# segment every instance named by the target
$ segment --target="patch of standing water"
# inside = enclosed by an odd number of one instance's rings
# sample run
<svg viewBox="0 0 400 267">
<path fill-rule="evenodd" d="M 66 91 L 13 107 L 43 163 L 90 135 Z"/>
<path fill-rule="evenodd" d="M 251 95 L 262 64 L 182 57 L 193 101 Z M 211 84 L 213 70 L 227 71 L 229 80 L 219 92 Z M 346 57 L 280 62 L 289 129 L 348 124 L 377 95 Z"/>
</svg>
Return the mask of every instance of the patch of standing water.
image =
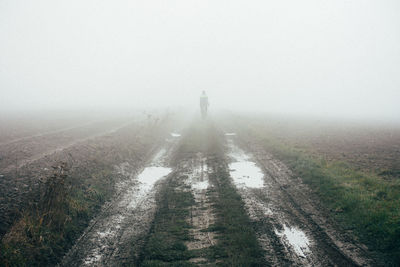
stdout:
<svg viewBox="0 0 400 267">
<path fill-rule="evenodd" d="M 239 187 L 262 188 L 264 184 L 264 175 L 260 168 L 254 162 L 250 161 L 250 157 L 242 150 L 233 144 L 232 140 L 229 140 L 230 151 L 229 156 L 235 161 L 229 164 L 230 174 L 233 179 L 235 184 Z"/>
<path fill-rule="evenodd" d="M 204 181 L 192 184 L 192 188 L 196 190 L 203 190 L 207 189 L 209 185 L 208 180 L 204 180 Z"/>
<path fill-rule="evenodd" d="M 155 183 L 156 182 L 161 178 L 167 175 L 171 172 L 171 168 L 156 166 L 151 166 L 146 168 L 145 168 L 142 173 L 140 173 L 138 177 L 138 181 L 140 182 L 140 187 L 147 191 L 151 189 Z"/>
<path fill-rule="evenodd" d="M 102 256 L 99 254 L 95 255 L 93 258 L 89 259 L 85 259 L 84 264 L 84 265 L 88 265 L 89 266 L 96 262 L 99 262 L 101 260 Z"/>
<path fill-rule="evenodd" d="M 275 228 L 275 232 L 279 237 L 283 238 L 283 242 L 286 243 L 288 242 L 293 249 L 296 254 L 301 257 L 306 257 L 304 253 L 308 253 L 310 252 L 309 245 L 309 241 L 307 237 L 304 232 L 299 229 L 290 227 L 284 225 L 283 230 L 279 231 Z"/>
<path fill-rule="evenodd" d="M 149 191 L 159 179 L 168 175 L 172 170 L 171 168 L 162 166 L 163 164 L 163 160 L 165 159 L 166 151 L 167 150 L 163 149 L 156 154 L 151 163 L 150 166 L 146 167 L 138 176 L 139 186 L 139 190 L 145 192 Z"/>
<path fill-rule="evenodd" d="M 177 133 L 171 133 L 171 136 L 174 137 L 181 137 L 181 134 Z"/>
</svg>

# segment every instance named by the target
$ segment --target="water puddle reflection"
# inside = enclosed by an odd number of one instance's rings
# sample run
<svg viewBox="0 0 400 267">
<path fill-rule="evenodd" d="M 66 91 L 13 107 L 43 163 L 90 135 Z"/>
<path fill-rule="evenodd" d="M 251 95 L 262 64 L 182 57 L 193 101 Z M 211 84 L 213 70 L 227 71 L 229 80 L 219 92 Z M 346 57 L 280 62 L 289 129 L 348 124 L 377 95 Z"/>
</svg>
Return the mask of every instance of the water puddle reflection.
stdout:
<svg viewBox="0 0 400 267">
<path fill-rule="evenodd" d="M 196 190 L 203 190 L 207 189 L 209 185 L 208 180 L 205 180 L 205 181 L 194 183 L 192 184 L 192 188 Z"/>
<path fill-rule="evenodd" d="M 249 156 L 242 150 L 233 144 L 233 143 L 230 139 L 228 143 L 229 144 L 230 150 L 229 156 L 235 161 L 229 164 L 230 174 L 233 179 L 235 184 L 239 187 L 262 188 L 264 184 L 264 175 L 261 169 L 257 166 L 255 162 L 251 161 Z"/>
<path fill-rule="evenodd" d="M 151 189 L 155 183 L 156 182 L 161 178 L 169 174 L 172 170 L 173 169 L 166 167 L 153 166 L 149 167 L 146 167 L 143 171 L 143 172 L 139 174 L 138 179 L 140 183 L 141 190 L 145 190 L 146 191 Z"/>
<path fill-rule="evenodd" d="M 287 244 L 288 243 L 293 249 L 296 254 L 301 257 L 306 257 L 305 252 L 306 254 L 310 252 L 309 245 L 309 241 L 307 237 L 304 232 L 299 229 L 292 227 L 288 227 L 287 225 L 283 225 L 283 230 L 279 231 L 280 230 L 275 229 L 275 233 L 282 239 L 283 243 Z"/>
</svg>

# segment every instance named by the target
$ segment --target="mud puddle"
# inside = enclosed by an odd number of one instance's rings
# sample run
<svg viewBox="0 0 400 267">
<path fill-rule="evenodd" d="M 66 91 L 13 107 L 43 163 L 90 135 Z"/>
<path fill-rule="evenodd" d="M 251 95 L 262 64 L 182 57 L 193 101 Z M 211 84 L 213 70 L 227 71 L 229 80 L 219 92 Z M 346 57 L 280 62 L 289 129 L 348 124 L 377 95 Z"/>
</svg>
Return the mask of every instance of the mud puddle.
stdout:
<svg viewBox="0 0 400 267">
<path fill-rule="evenodd" d="M 251 161 L 250 157 L 242 150 L 233 144 L 233 141 L 230 139 L 228 139 L 228 143 L 230 148 L 229 156 L 234 160 L 229 164 L 230 174 L 236 186 L 241 188 L 245 187 L 252 188 L 262 188 L 264 184 L 264 175 L 261 169 L 257 166 L 255 162 Z"/>
<path fill-rule="evenodd" d="M 275 233 L 283 240 L 283 242 L 287 243 L 287 246 L 291 246 L 294 250 L 297 255 L 301 257 L 306 257 L 305 253 L 306 254 L 310 253 L 309 244 L 310 242 L 304 232 L 297 228 L 285 225 L 282 227 L 284 227 L 282 231 L 275 229 Z"/>
<path fill-rule="evenodd" d="M 171 137 L 176 138 L 182 137 L 181 136 L 181 134 L 173 132 L 174 133 L 170 133 Z"/>
<path fill-rule="evenodd" d="M 140 248 L 140 241 L 148 230 L 156 209 L 155 196 L 156 189 L 155 185 L 173 170 L 165 165 L 171 149 L 161 149 L 154 157 L 149 165 L 145 168 L 137 175 L 128 163 L 123 163 L 116 167 L 118 173 L 127 178 L 116 185 L 118 191 L 120 192 L 114 200 L 106 205 L 102 212 L 93 220 L 87 229 L 64 259 L 62 263 L 63 266 L 109 266 L 117 265 L 129 259 L 132 248 L 136 245 Z M 131 240 L 138 240 L 136 244 L 131 244 Z"/>
</svg>

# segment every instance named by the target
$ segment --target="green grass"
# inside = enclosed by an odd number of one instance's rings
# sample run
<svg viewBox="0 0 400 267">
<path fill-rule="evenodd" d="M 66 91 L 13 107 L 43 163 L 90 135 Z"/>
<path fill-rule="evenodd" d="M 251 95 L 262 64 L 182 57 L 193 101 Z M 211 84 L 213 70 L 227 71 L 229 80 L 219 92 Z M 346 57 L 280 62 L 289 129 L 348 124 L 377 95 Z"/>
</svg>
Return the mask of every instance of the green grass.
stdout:
<svg viewBox="0 0 400 267">
<path fill-rule="evenodd" d="M 191 226 L 187 223 L 187 219 L 190 215 L 189 208 L 193 205 L 194 201 L 193 197 L 190 191 L 184 191 L 176 188 L 182 185 L 182 180 L 188 177 L 170 177 L 166 182 L 166 184 L 157 196 L 157 202 L 158 208 L 145 246 L 138 266 L 193 266 L 187 261 L 194 256 L 192 252 L 188 251 L 184 241 L 190 240 L 189 230 Z"/>
<path fill-rule="evenodd" d="M 211 194 L 217 216 L 216 222 L 208 230 L 217 232 L 218 243 L 214 246 L 209 248 L 209 257 L 217 261 L 219 266 L 265 266 L 264 253 L 260 247 L 256 238 L 254 230 L 244 207 L 244 204 L 240 196 L 230 181 L 229 175 L 226 170 L 226 166 L 218 165 L 222 162 L 210 162 L 210 166 L 214 166 L 214 172 L 210 176 L 210 181 L 215 187 L 215 194 Z"/>
<path fill-rule="evenodd" d="M 270 135 L 266 136 L 260 128 L 254 128 L 248 133 L 260 141 L 264 148 L 272 153 L 287 164 L 289 168 L 314 190 L 327 208 L 331 211 L 332 217 L 345 229 L 350 230 L 380 258 L 385 265 L 397 265 L 400 261 L 400 180 L 386 180 L 374 173 L 355 170 L 352 166 L 344 162 L 328 162 L 320 158 L 311 155 L 306 151 L 286 145 L 280 140 Z"/>
<path fill-rule="evenodd" d="M 207 143 L 208 166 L 213 170 L 209 176 L 210 182 L 214 186 L 209 193 L 213 204 L 213 208 L 216 213 L 216 222 L 207 231 L 216 231 L 218 242 L 204 252 L 210 260 L 216 262 L 216 266 L 266 266 L 264 252 L 261 248 L 257 240 L 254 229 L 245 209 L 244 204 L 239 194 L 231 181 L 224 155 L 223 139 L 220 134 L 211 123 L 205 135 Z"/>
</svg>

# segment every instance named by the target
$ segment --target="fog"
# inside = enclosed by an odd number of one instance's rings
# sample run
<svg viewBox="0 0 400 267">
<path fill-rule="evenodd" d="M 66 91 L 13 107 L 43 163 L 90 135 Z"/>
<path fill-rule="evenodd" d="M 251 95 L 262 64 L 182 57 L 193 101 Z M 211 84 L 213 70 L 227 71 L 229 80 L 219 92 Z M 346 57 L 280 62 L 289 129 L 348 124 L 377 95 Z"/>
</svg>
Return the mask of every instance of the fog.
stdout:
<svg viewBox="0 0 400 267">
<path fill-rule="evenodd" d="M 400 121 L 400 2 L 396 0 L 323 1 L 319 0 L 294 1 L 180 0 L 162 1 L 158 0 L 140 1 L 126 0 L 110 1 L 0 0 L 0 111 L 25 110 L 101 108 L 112 109 L 154 107 L 198 107 L 198 97 L 203 89 L 208 93 L 212 110 L 222 109 L 271 113 Z"/>
</svg>

